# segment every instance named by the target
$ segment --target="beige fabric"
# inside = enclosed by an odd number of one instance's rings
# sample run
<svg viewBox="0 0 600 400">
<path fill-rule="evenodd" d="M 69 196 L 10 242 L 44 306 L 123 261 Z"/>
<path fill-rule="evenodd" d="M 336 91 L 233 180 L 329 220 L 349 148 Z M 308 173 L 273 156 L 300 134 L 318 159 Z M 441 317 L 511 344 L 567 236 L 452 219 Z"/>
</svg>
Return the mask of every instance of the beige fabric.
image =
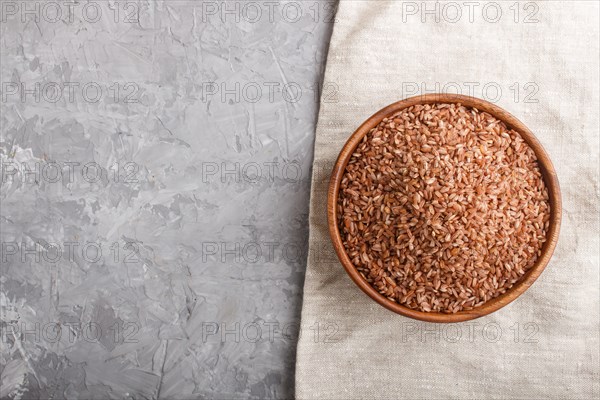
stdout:
<svg viewBox="0 0 600 400">
<path fill-rule="evenodd" d="M 599 97 L 598 2 L 539 2 L 533 24 L 522 20 L 537 9 L 526 2 L 517 3 L 521 13 L 515 23 L 514 2 L 498 2 L 504 15 L 497 23 L 487 22 L 496 17 L 491 8 L 486 9 L 488 21 L 481 15 L 485 4 L 476 2 L 471 24 L 465 3 L 458 2 L 463 14 L 456 23 L 452 9 L 441 10 L 438 24 L 430 14 L 423 15 L 423 2 L 361 1 L 341 0 L 331 41 L 316 139 L 310 218 L 310 248 L 302 314 L 302 330 L 297 353 L 296 394 L 299 399 L 484 398 L 557 398 L 586 399 L 599 398 L 599 147 Z M 531 289 L 510 305 L 488 317 L 461 324 L 445 325 L 422 323 L 396 315 L 375 304 L 352 283 L 333 253 L 326 226 L 326 193 L 331 166 L 346 139 L 361 122 L 383 106 L 415 93 L 415 85 L 428 92 L 436 90 L 436 82 L 448 91 L 488 98 L 513 113 L 534 131 L 554 160 L 563 193 L 564 215 L 559 244 L 550 265 Z M 495 89 L 503 91 L 496 101 Z M 436 3 L 426 2 L 430 11 Z"/>
</svg>

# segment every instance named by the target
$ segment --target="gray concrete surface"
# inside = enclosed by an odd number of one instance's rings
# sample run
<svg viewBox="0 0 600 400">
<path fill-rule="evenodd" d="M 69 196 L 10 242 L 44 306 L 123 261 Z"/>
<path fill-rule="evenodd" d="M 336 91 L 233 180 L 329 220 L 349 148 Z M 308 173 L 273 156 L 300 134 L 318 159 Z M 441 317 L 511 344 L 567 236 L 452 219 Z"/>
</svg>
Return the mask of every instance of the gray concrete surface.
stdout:
<svg viewBox="0 0 600 400">
<path fill-rule="evenodd" d="M 323 1 L 281 2 L 141 1 L 22 2 L 1 0 L 1 75 L 0 158 L 2 169 L 0 221 L 2 260 L 0 291 L 2 342 L 0 354 L 0 398 L 22 399 L 145 398 L 186 399 L 292 398 L 294 360 L 304 276 L 311 160 L 319 86 L 331 29 L 332 3 Z"/>
</svg>

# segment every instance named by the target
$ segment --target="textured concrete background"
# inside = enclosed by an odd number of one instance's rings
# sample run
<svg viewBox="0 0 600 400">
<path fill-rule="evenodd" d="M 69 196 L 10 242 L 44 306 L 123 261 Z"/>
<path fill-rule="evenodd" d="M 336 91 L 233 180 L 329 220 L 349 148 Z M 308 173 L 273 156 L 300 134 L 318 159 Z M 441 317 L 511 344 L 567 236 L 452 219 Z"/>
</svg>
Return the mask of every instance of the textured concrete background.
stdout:
<svg viewBox="0 0 600 400">
<path fill-rule="evenodd" d="M 0 221 L 2 260 L 0 296 L 2 337 L 0 398 L 288 398 L 293 396 L 294 359 L 305 265 L 310 168 L 319 88 L 332 22 L 332 5 L 328 2 L 97 1 L 59 2 L 1 0 L 1 82 L 0 154 L 2 169 Z M 327 97 L 335 100 L 335 86 L 329 85 Z"/>
</svg>

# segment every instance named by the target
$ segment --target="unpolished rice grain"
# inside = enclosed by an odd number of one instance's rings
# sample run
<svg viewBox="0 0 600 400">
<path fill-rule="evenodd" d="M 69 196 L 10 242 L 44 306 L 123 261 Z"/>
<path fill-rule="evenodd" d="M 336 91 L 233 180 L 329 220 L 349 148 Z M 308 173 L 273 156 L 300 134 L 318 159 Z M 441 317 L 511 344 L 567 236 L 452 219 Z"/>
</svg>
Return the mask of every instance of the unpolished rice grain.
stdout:
<svg viewBox="0 0 600 400">
<path fill-rule="evenodd" d="M 487 113 L 457 104 L 427 104 L 413 106 L 385 119 L 365 136 L 352 155 L 342 180 L 338 201 L 339 227 L 346 251 L 355 267 L 376 290 L 387 298 L 410 308 L 428 312 L 454 313 L 475 308 L 507 291 L 535 264 L 546 238 L 550 212 L 547 189 L 542 178 L 535 154 L 518 133 Z"/>
</svg>

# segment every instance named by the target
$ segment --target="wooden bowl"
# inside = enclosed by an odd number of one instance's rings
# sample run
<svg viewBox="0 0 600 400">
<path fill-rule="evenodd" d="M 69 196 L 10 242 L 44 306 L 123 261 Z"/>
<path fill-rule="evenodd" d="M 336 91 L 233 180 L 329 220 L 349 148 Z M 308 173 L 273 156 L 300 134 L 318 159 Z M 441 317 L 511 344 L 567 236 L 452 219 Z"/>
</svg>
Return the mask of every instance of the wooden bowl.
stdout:
<svg viewBox="0 0 600 400">
<path fill-rule="evenodd" d="M 406 99 L 387 106 L 370 117 L 351 135 L 341 151 L 332 172 L 328 193 L 327 209 L 329 229 L 334 248 L 340 261 L 351 278 L 360 289 L 379 304 L 392 311 L 407 317 L 430 322 L 443 323 L 459 322 L 474 319 L 494 312 L 511 302 L 527 290 L 540 275 L 548 263 L 557 244 L 561 222 L 561 196 L 556 172 L 548 155 L 534 134 L 518 119 L 498 106 L 483 100 L 468 96 L 449 94 L 428 94 Z M 369 284 L 357 270 L 346 253 L 338 227 L 337 203 L 340 186 L 344 172 L 354 150 L 366 134 L 384 118 L 410 106 L 430 103 L 460 103 L 465 106 L 472 107 L 490 114 L 520 134 L 536 154 L 542 175 L 549 193 L 550 213 L 549 229 L 547 239 L 542 248 L 542 253 L 537 261 L 510 290 L 472 310 L 449 314 L 433 312 L 424 312 L 412 309 L 390 300 L 381 294 Z"/>
</svg>

